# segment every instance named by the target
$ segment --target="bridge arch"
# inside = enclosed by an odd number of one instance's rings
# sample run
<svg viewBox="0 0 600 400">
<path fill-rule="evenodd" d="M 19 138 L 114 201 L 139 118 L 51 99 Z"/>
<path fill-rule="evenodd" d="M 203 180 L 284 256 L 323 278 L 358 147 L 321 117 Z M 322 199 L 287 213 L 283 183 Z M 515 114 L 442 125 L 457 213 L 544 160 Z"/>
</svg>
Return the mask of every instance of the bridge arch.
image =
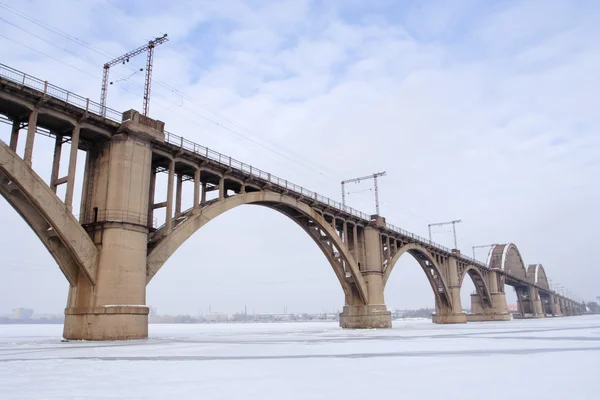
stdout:
<svg viewBox="0 0 600 400">
<path fill-rule="evenodd" d="M 445 278 L 435 258 L 427 249 L 420 245 L 415 243 L 409 243 L 398 249 L 395 253 L 385 269 L 383 275 L 383 282 L 385 286 L 396 264 L 403 255 L 408 252 L 419 264 L 425 273 L 434 293 L 437 303 L 445 305 L 452 309 L 452 300 L 448 290 L 448 286 Z"/>
<path fill-rule="evenodd" d="M 459 284 L 462 289 L 463 283 L 466 276 L 468 275 L 471 279 L 475 287 L 477 293 L 481 300 L 481 304 L 492 306 L 492 300 L 489 288 L 487 282 L 480 269 L 472 265 L 470 265 L 464 269 L 459 277 Z"/>
<path fill-rule="evenodd" d="M 521 255 L 517 247 L 512 243 L 505 244 L 494 245 L 489 251 L 487 265 L 492 269 L 498 269 L 516 277 L 525 280 L 527 279 L 527 271 Z"/>
<path fill-rule="evenodd" d="M 149 248 L 147 262 L 147 284 L 151 280 L 178 248 L 196 232 L 206 224 L 220 215 L 232 209 L 242 205 L 256 205 L 266 207 L 281 213 L 291 219 L 304 229 L 318 246 L 326 257 L 333 269 L 340 283 L 349 304 L 358 300 L 360 304 L 367 304 L 367 287 L 356 262 L 341 239 L 320 214 L 308 205 L 288 195 L 265 191 L 260 191 L 242 194 L 238 194 L 221 200 L 216 199 L 209 202 L 201 208 L 190 210 L 175 219 L 172 231 L 167 235 L 164 226 L 155 232 L 149 243 Z"/>
<path fill-rule="evenodd" d="M 532 264 L 528 266 L 527 275 L 531 282 L 545 289 L 550 290 L 549 283 L 545 271 L 544 267 L 540 264 Z"/>
<path fill-rule="evenodd" d="M 72 287 L 78 284 L 80 270 L 91 284 L 95 284 L 98 250 L 86 232 L 48 185 L 4 142 L 0 140 L 0 193 L 25 221 L 39 238 L 55 260 Z"/>
</svg>

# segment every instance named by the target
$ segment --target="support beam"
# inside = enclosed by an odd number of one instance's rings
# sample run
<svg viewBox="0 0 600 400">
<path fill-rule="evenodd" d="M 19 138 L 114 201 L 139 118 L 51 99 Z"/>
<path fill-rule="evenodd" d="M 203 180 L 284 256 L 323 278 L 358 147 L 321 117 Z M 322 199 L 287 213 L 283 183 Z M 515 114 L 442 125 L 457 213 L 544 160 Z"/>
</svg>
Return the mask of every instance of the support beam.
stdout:
<svg viewBox="0 0 600 400">
<path fill-rule="evenodd" d="M 57 191 L 58 183 L 57 185 L 58 176 L 60 168 L 60 162 L 62 150 L 62 142 L 63 138 L 59 135 L 56 135 L 54 152 L 52 168 L 50 182 L 50 187 L 55 194 Z"/>
<path fill-rule="evenodd" d="M 36 109 L 30 113 L 27 129 L 27 133 L 26 144 L 24 154 L 24 160 L 26 164 L 30 167 L 32 166 L 32 160 L 34 141 L 37 128 L 37 124 L 38 110 Z"/>
<path fill-rule="evenodd" d="M 201 188 L 202 186 L 201 199 L 201 205 L 205 205 L 206 203 L 207 184 L 206 182 L 202 182 Z"/>
<path fill-rule="evenodd" d="M 175 217 L 179 217 L 181 214 L 181 210 L 183 183 L 183 174 L 178 172 L 177 177 L 177 181 L 175 211 Z"/>
<path fill-rule="evenodd" d="M 173 209 L 173 191 L 175 168 L 175 160 L 171 160 L 169 166 L 168 184 L 167 197 L 166 215 L 165 222 L 165 230 L 167 234 L 171 231 L 172 227 Z"/>
<path fill-rule="evenodd" d="M 149 186 L 148 209 L 148 226 L 151 227 L 153 226 L 154 216 L 154 209 L 156 208 L 154 202 L 155 198 L 156 178 L 157 174 L 156 173 L 156 167 L 152 165 L 151 169 Z"/>
<path fill-rule="evenodd" d="M 225 198 L 225 181 L 224 177 L 221 177 L 220 179 L 218 189 L 219 187 L 219 200 L 224 200 Z"/>
<path fill-rule="evenodd" d="M 14 119 L 16 120 L 13 120 L 11 133 L 10 146 L 11 149 L 16 152 L 17 148 L 20 129 L 20 122 L 18 119 Z"/>
<path fill-rule="evenodd" d="M 77 123 L 73 129 L 72 133 L 71 144 L 68 173 L 67 188 L 65 198 L 65 204 L 69 212 L 72 212 L 72 206 L 74 191 L 76 168 L 78 150 L 79 146 L 80 127 Z"/>
<path fill-rule="evenodd" d="M 195 170 L 194 177 L 194 201 L 193 208 L 197 209 L 198 207 L 199 209 L 200 199 L 200 171 L 197 167 Z"/>
</svg>

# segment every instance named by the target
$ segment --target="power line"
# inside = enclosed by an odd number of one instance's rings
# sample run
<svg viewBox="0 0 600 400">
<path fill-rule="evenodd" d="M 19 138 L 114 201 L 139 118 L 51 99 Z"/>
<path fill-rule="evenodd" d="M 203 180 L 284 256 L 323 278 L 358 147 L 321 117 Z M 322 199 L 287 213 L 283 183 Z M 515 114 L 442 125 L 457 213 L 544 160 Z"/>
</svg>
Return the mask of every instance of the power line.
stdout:
<svg viewBox="0 0 600 400">
<path fill-rule="evenodd" d="M 247 132 L 256 136 L 273 146 L 277 147 L 309 162 L 323 169 L 323 167 L 291 150 L 250 130 L 232 119 L 203 104 L 197 102 L 179 90 L 166 83 L 159 79 L 155 79 L 156 83 L 180 95 L 181 97 L 230 123 L 239 127 Z M 196 112 L 197 111 L 188 109 L 189 111 L 214 124 L 221 128 L 252 142 L 284 158 L 330 179 L 336 179 L 325 173 L 291 157 L 284 154 L 221 123 Z M 104 56 L 111 57 L 108 54 L 84 42 L 73 36 L 63 32 L 26 15 L 13 8 L 0 3 L 0 6 L 43 28 L 47 29 L 69 40 L 72 40 Z M 32 34 L 44 41 L 60 48 L 60 46 Z M 41 54 L 44 54 L 22 43 L 18 43 L 28 48 Z M 85 60 L 75 55 L 77 57 L 93 65 L 97 65 L 89 60 Z M 60 62 L 65 63 L 53 57 L 45 55 Z M 173 102 L 167 99 L 166 100 L 172 103 Z"/>
<path fill-rule="evenodd" d="M 339 181 L 339 176 L 315 162 L 269 139 L 229 117 L 205 105 L 194 100 L 178 89 L 159 79 L 154 79 L 157 84 L 177 94 L 183 99 L 211 113 L 229 123 L 271 145 L 264 144 L 220 122 L 187 107 L 185 109 L 218 127 L 274 153 L 298 165 L 317 173 L 326 178 Z M 112 57 L 111 55 L 99 48 L 76 37 L 42 22 L 0 2 L 0 6 L 29 21 L 39 26 L 91 50 L 105 57 Z M 97 79 L 100 79 L 80 69 L 12 39 L 8 39 L 52 59 L 60 62 Z M 191 121 L 191 119 L 174 111 L 163 104 L 152 100 L 158 106 L 172 113 Z M 283 153 L 270 146 L 278 148 L 319 168 L 317 169 Z M 415 217 L 428 222 L 428 220 L 406 209 L 396 205 L 392 208 L 399 208 Z M 88 58 L 85 59 L 70 52 L 66 52 L 92 65 L 98 66 Z M 176 104 L 167 97 L 158 95 L 166 101 L 181 108 L 182 104 Z M 218 135 L 223 138 L 231 139 L 207 128 L 203 128 L 209 132 Z M 129 81 L 131 85 L 142 88 L 142 85 L 137 82 Z M 199 53 L 188 46 L 185 46 L 200 57 L 205 58 Z M 124 12 L 120 7 L 107 0 L 110 5 Z M 43 39 L 36 35 L 29 33 L 48 43 L 49 41 Z M 174 50 L 180 54 L 186 56 L 180 50 Z M 120 80 L 127 81 L 131 75 Z M 126 92 L 133 93 L 125 88 L 121 88 Z M 205 68 L 200 66 L 204 71 L 211 72 Z M 388 202 L 380 200 L 384 205 Z M 134 71 L 134 67 L 128 66 Z M 325 174 L 324 170 L 330 172 Z M 53 43 L 56 47 L 60 47 Z"/>
<path fill-rule="evenodd" d="M 43 52 L 33 48 L 18 41 L 8 37 L 0 33 L 0 37 L 2 37 L 10 41 L 20 45 L 40 54 L 56 61 L 70 67 L 79 71 L 96 79 L 100 79 L 100 78 L 93 75 L 88 72 L 81 69 L 70 64 L 60 60 Z"/>
</svg>

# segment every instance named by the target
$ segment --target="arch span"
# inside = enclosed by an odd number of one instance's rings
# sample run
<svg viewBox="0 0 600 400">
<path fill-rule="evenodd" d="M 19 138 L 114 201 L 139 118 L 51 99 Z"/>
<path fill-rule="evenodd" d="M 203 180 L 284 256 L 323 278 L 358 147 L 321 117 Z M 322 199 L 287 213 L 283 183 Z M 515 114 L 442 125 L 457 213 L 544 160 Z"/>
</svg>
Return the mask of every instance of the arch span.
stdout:
<svg viewBox="0 0 600 400">
<path fill-rule="evenodd" d="M 527 274 L 530 281 L 539 286 L 545 289 L 550 290 L 549 283 L 545 271 L 544 267 L 540 264 L 532 264 L 528 266 Z"/>
<path fill-rule="evenodd" d="M 512 243 L 508 243 L 506 244 L 501 244 L 493 246 L 490 250 L 488 257 L 488 266 L 492 269 L 499 269 L 508 273 L 509 274 L 521 279 L 526 280 L 527 278 L 527 271 L 521 255 L 517 247 Z"/>
<path fill-rule="evenodd" d="M 0 140 L 0 193 L 27 223 L 43 243 L 57 263 L 72 287 L 76 286 L 79 276 L 81 270 L 91 283 L 95 285 L 98 250 L 87 233 L 47 184 L 4 142 Z"/>
<path fill-rule="evenodd" d="M 341 239 L 320 214 L 309 206 L 290 196 L 273 192 L 262 191 L 235 195 L 221 200 L 214 200 L 208 203 L 202 208 L 192 209 L 175 219 L 175 224 L 170 234 L 166 234 L 163 227 L 156 232 L 149 244 L 149 252 L 147 262 L 147 284 L 151 280 L 164 264 L 178 248 L 205 224 L 227 211 L 242 205 L 257 205 L 266 207 L 284 214 L 303 228 L 311 237 L 322 251 L 330 263 L 343 289 L 347 299 L 352 299 L 357 296 L 362 304 L 367 304 L 367 287 L 356 262 Z"/>
<path fill-rule="evenodd" d="M 385 269 L 383 275 L 384 288 L 393 269 L 402 255 L 408 252 L 412 256 L 416 259 L 426 274 L 436 298 L 437 303 L 444 304 L 451 308 L 453 303 L 449 294 L 447 283 L 435 259 L 427 249 L 415 243 L 410 243 L 401 247 L 394 255 Z"/>
<path fill-rule="evenodd" d="M 472 265 L 470 265 L 464 270 L 459 278 L 459 284 L 461 288 L 462 288 L 465 277 L 469 275 L 475 287 L 477 293 L 481 300 L 481 304 L 492 306 L 492 301 L 490 291 L 486 280 L 479 269 Z"/>
</svg>

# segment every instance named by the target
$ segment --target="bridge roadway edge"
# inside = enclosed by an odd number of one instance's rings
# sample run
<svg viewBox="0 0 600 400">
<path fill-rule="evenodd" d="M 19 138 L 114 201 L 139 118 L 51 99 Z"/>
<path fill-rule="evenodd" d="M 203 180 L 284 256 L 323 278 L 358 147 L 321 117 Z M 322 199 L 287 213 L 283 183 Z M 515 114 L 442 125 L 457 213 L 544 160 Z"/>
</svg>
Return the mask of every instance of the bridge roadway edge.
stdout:
<svg viewBox="0 0 600 400">
<path fill-rule="evenodd" d="M 487 265 L 460 254 L 457 250 L 451 250 L 386 223 L 383 217 L 366 215 L 264 172 L 238 162 L 213 151 L 219 157 L 211 156 L 208 149 L 167 132 L 165 139 L 164 123 L 141 116 L 132 109 L 122 114 L 111 110 L 113 116 L 119 115 L 120 121 L 95 114 L 89 110 L 93 102 L 87 101 L 86 109 L 81 108 L 85 98 L 52 86 L 53 92 L 46 92 L 51 85 L 37 80 L 38 87 L 27 86 L 27 80 L 35 79 L 23 74 L 23 85 L 5 77 L 4 71 L 9 68 L 0 64 L 0 108 L 4 107 L 11 98 L 17 102 L 20 109 L 36 110 L 41 107 L 40 115 L 46 118 L 58 118 L 63 114 L 69 124 L 82 124 L 82 138 L 93 136 L 109 142 L 119 132 L 125 133 L 124 143 L 128 141 L 127 136 L 140 137 L 149 132 L 143 125 L 157 123 L 155 127 L 163 136 L 150 135 L 146 139 L 151 147 L 161 147 L 175 157 L 185 155 L 198 165 L 211 164 L 226 168 L 228 172 L 244 182 L 251 180 L 258 182 L 259 187 L 270 187 L 279 192 L 290 192 L 301 201 L 321 210 L 323 214 L 334 215 L 333 223 L 338 218 L 377 229 L 380 238 L 387 237 L 389 254 L 390 237 L 405 243 L 415 243 L 427 249 L 433 258 L 441 258 L 469 265 L 483 272 L 501 276 L 503 281 L 531 288 L 532 303 L 536 316 L 545 313 L 540 297 L 550 296 L 553 313 L 578 313 L 581 305 L 538 284 L 500 269 L 492 269 Z M 66 319 L 79 319 L 77 331 L 81 331 L 87 326 L 97 324 L 96 320 L 110 318 L 117 325 L 128 325 L 125 320 L 129 318 L 133 327 L 130 332 L 120 333 L 69 334 L 73 338 L 112 339 L 142 337 L 147 337 L 147 307 L 145 303 L 145 283 L 142 290 L 141 282 L 146 280 L 146 254 L 144 256 L 142 269 L 141 245 L 136 245 L 134 260 L 131 264 L 134 271 L 120 271 L 106 267 L 101 270 L 111 270 L 112 277 L 99 284 L 99 302 L 95 300 L 87 307 L 69 307 L 66 311 Z M 347 328 L 391 327 L 391 315 L 384 305 L 383 296 L 386 278 L 382 266 L 384 261 L 381 257 L 362 273 L 368 285 L 368 305 L 346 305 L 340 317 L 340 326 Z M 108 282 L 118 281 L 124 274 L 133 272 L 136 282 L 131 288 L 135 295 L 121 295 L 117 289 L 108 289 Z M 453 312 L 453 315 L 433 315 L 433 321 L 440 323 L 467 322 L 464 313 Z M 132 169 L 144 176 L 141 193 L 147 190 L 148 182 L 145 165 L 148 161 L 147 153 L 139 162 L 132 162 Z M 494 308 L 503 315 L 507 300 L 497 292 L 492 294 Z M 148 202 L 142 201 L 126 212 L 146 214 Z M 461 285 L 449 285 L 449 297 L 455 299 Z M 112 204 L 124 208 L 128 207 L 117 195 L 112 197 Z M 368 253 L 381 255 L 381 251 L 373 246 Z M 66 100 L 53 96 L 57 93 L 67 93 Z M 113 224 L 105 232 L 113 232 L 119 229 Z M 71 99 L 79 97 L 79 103 L 69 102 L 69 94 Z M 487 318 L 497 318 L 500 316 L 487 313 Z M 115 237 L 114 244 L 118 245 L 120 238 Z M 134 242 L 142 242 L 142 235 Z M 118 192 L 119 188 L 112 188 L 113 193 Z M 149 236 L 137 229 L 138 234 Z M 451 273 L 445 279 L 454 278 Z M 124 254 L 131 249 L 123 249 Z M 40 83 L 44 91 L 40 92 Z"/>
</svg>

